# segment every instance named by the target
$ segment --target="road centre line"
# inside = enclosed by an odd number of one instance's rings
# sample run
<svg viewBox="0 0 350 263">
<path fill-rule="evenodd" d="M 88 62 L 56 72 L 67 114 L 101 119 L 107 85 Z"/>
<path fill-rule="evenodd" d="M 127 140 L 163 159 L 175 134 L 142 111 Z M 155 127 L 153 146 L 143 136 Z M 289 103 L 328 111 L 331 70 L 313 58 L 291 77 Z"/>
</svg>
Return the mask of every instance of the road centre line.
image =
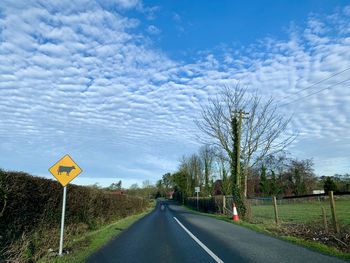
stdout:
<svg viewBox="0 0 350 263">
<path fill-rule="evenodd" d="M 217 256 L 205 245 L 195 236 L 175 217 L 173 217 L 176 221 L 187 233 L 191 238 L 195 241 L 218 263 L 225 263 Z"/>
</svg>

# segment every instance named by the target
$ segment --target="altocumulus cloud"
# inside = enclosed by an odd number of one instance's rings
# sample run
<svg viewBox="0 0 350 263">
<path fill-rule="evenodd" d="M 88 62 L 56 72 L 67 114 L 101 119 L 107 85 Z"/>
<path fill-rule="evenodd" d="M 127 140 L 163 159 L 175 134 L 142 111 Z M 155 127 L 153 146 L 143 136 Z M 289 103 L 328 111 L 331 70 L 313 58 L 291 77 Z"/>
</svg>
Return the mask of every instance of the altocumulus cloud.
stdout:
<svg viewBox="0 0 350 263">
<path fill-rule="evenodd" d="M 216 94 L 221 86 L 239 83 L 266 96 L 274 96 L 281 105 L 313 92 L 346 79 L 347 73 L 341 74 L 309 90 L 302 89 L 349 66 L 350 56 L 349 7 L 327 17 L 310 16 L 307 27 L 303 29 L 290 29 L 290 38 L 285 40 L 267 38 L 241 50 L 233 50 L 229 47 L 222 48 L 220 52 L 209 51 L 201 52 L 198 58 L 190 63 L 171 60 L 162 50 L 156 49 L 147 35 L 139 32 L 140 20 L 126 16 L 122 10 L 133 9 L 146 13 L 146 9 L 140 1 L 52 1 L 0 2 L 0 130 L 1 164 L 4 168 L 25 170 L 44 176 L 47 167 L 64 153 L 70 152 L 84 169 L 86 178 L 109 180 L 126 179 L 130 182 L 139 182 L 145 179 L 155 180 L 163 173 L 175 169 L 180 155 L 196 150 L 198 144 L 195 139 L 197 132 L 193 120 L 199 117 L 200 105 Z M 349 83 L 345 82 L 308 98 L 280 106 L 285 115 L 293 113 L 294 117 L 290 128 L 299 130 L 301 135 L 290 150 L 302 157 L 314 157 L 319 173 L 346 172 L 349 159 L 346 150 L 350 144 L 349 128 L 350 110 L 350 94 Z M 147 27 L 150 33 L 156 33 L 157 25 Z"/>
</svg>

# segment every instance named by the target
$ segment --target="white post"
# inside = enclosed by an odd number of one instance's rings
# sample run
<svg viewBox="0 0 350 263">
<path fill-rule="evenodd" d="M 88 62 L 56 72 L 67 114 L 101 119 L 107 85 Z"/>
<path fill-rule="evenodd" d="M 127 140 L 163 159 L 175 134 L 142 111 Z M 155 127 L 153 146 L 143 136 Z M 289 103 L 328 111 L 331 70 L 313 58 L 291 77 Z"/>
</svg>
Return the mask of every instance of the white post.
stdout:
<svg viewBox="0 0 350 263">
<path fill-rule="evenodd" d="M 197 211 L 199 211 L 198 197 L 198 193 L 199 194 L 197 190 Z"/>
<path fill-rule="evenodd" d="M 226 197 L 227 196 L 223 195 L 223 214 L 227 213 L 226 212 Z"/>
<path fill-rule="evenodd" d="M 66 186 L 64 186 L 63 191 L 63 196 L 62 211 L 61 224 L 60 241 L 59 252 L 59 256 L 62 256 L 63 248 L 64 230 L 65 211 L 66 205 Z"/>
</svg>

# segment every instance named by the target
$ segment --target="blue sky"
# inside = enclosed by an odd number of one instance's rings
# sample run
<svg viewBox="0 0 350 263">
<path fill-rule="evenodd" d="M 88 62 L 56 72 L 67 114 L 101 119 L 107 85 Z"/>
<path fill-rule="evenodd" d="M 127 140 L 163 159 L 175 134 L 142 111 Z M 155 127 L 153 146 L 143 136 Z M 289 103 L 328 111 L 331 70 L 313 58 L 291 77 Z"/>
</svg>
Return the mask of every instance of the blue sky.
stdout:
<svg viewBox="0 0 350 263">
<path fill-rule="evenodd" d="M 316 13 L 319 15 L 328 14 L 333 11 L 338 7 L 344 6 L 348 1 L 330 1 L 305 0 L 301 2 L 299 1 L 278 1 L 274 0 L 262 1 L 257 0 L 253 1 L 232 1 L 228 0 L 216 1 L 210 1 L 196 0 L 189 2 L 185 0 L 178 1 L 143 1 L 147 6 L 157 6 L 158 10 L 157 14 L 152 21 L 162 33 L 158 38 L 155 44 L 172 57 L 179 59 L 184 58 L 184 54 L 190 56 L 208 49 L 212 51 L 213 47 L 228 46 L 236 48 L 253 44 L 258 40 L 268 37 L 287 38 L 292 22 L 297 26 L 304 27 L 308 20 L 309 15 Z"/>
<path fill-rule="evenodd" d="M 194 123 L 200 114 L 200 105 L 215 95 L 223 85 L 234 85 L 239 81 L 241 85 L 255 89 L 264 97 L 272 96 L 280 103 L 298 100 L 280 107 L 281 114 L 294 115 L 290 130 L 295 129 L 301 134 L 289 150 L 296 158 L 314 158 L 316 174 L 323 175 L 350 172 L 350 105 L 349 70 L 307 90 L 302 89 L 345 69 L 350 67 L 350 1 L 301 1 L 259 1 L 173 1 L 107 0 L 49 1 L 40 0 L 16 1 L 3 0 L 0 5 L 0 167 L 12 170 L 21 170 L 40 176 L 51 178 L 48 168 L 68 152 L 84 171 L 74 182 L 81 184 L 99 183 L 104 186 L 121 179 L 124 186 L 148 180 L 155 182 L 163 173 L 175 170 L 182 155 L 196 151 L 199 146 L 195 136 L 200 135 Z M 304 100 L 299 98 L 329 86 L 333 86 Z"/>
</svg>

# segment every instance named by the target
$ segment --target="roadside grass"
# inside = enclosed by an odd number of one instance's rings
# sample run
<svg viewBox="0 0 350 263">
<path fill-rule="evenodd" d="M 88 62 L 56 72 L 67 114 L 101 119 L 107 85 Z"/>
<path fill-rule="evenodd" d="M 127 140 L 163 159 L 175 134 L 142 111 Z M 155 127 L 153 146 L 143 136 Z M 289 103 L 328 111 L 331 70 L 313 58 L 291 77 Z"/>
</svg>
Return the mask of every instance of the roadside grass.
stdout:
<svg viewBox="0 0 350 263">
<path fill-rule="evenodd" d="M 315 221 L 320 221 L 322 218 L 321 207 L 325 208 L 327 218 L 331 221 L 331 214 L 330 205 L 328 200 L 324 201 L 316 201 L 301 203 L 292 203 L 278 204 L 279 220 L 287 222 L 292 222 L 311 223 Z M 270 205 L 251 205 L 253 219 L 259 223 L 269 221 L 272 223 L 274 222 L 274 209 L 272 204 Z M 337 200 L 336 203 L 337 219 L 341 225 L 350 225 L 350 199 L 345 199 L 343 200 Z"/>
<path fill-rule="evenodd" d="M 279 235 L 278 231 L 278 227 L 272 221 L 256 223 L 250 223 L 240 220 L 239 222 L 233 221 L 231 217 L 223 215 L 217 214 L 211 214 L 207 213 L 199 212 L 189 207 L 183 205 L 183 207 L 193 212 L 194 213 L 214 218 L 244 227 L 260 233 L 266 234 L 282 240 L 288 241 L 305 247 L 327 255 L 333 256 L 350 261 L 350 253 L 346 253 L 338 250 L 338 249 L 331 247 L 325 245 L 315 241 L 315 242 L 298 238 L 293 236 L 289 236 Z M 304 214 L 307 210 L 304 210 Z"/>
<path fill-rule="evenodd" d="M 70 252 L 62 257 L 49 257 L 48 255 L 44 257 L 37 262 L 42 263 L 76 263 L 85 262 L 86 259 L 113 238 L 118 235 L 134 223 L 149 213 L 154 209 L 154 203 L 148 210 L 140 214 L 129 216 L 111 224 L 103 227 L 97 230 L 85 234 L 85 235 L 76 238 L 69 242 L 69 241 L 65 244 L 65 248 Z"/>
</svg>

